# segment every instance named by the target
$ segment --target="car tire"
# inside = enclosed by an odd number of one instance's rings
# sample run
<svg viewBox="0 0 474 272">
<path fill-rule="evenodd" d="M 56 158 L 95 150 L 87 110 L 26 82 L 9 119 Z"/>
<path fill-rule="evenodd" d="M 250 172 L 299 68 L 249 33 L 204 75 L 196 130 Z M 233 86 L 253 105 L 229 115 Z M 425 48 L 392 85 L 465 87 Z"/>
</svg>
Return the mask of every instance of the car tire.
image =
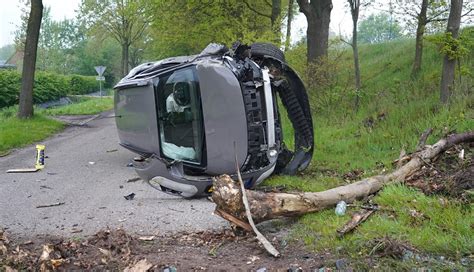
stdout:
<svg viewBox="0 0 474 272">
<path fill-rule="evenodd" d="M 276 46 L 270 43 L 253 43 L 251 46 L 251 53 L 252 57 L 261 57 L 265 58 L 270 57 L 278 60 L 284 63 L 286 62 L 285 59 L 284 53 Z"/>
</svg>

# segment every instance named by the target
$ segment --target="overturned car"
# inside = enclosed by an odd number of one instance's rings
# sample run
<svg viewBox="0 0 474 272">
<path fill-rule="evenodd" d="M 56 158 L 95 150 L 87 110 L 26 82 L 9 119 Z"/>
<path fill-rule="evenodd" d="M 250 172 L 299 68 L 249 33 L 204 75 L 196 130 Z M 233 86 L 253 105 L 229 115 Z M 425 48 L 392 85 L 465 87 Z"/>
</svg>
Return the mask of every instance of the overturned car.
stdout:
<svg viewBox="0 0 474 272">
<path fill-rule="evenodd" d="M 211 44 L 198 55 L 175 57 L 143 64 L 135 68 L 115 86 L 115 113 L 120 145 L 138 154 L 132 163 L 138 175 L 153 187 L 168 193 L 189 197 L 202 196 L 212 192 L 212 177 L 225 173 L 235 175 L 237 166 L 241 170 L 245 188 L 252 188 L 274 173 L 292 175 L 308 167 L 312 157 L 314 141 L 312 119 L 307 94 L 303 83 L 293 69 L 286 64 L 284 54 L 275 46 L 265 43 L 256 43 L 249 46 L 237 42 L 229 49 L 222 45 Z M 285 147 L 279 105 L 285 107 L 294 131 L 294 152 Z M 279 95 L 281 103 L 276 99 Z"/>
</svg>

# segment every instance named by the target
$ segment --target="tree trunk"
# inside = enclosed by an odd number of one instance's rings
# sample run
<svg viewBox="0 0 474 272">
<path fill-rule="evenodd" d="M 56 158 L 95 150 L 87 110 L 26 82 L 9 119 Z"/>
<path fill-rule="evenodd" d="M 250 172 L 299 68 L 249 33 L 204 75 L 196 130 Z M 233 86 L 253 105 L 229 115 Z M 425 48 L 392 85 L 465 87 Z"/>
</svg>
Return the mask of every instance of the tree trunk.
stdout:
<svg viewBox="0 0 474 272">
<path fill-rule="evenodd" d="M 423 46 L 423 38 L 427 22 L 427 16 L 428 0 L 422 0 L 421 9 L 417 19 L 418 20 L 417 24 L 416 37 L 415 56 L 411 74 L 412 77 L 415 77 L 421 69 L 422 60 Z"/>
<path fill-rule="evenodd" d="M 19 100 L 19 105 L 18 118 L 28 118 L 33 116 L 33 95 L 34 79 L 36 64 L 37 48 L 39 37 L 41 22 L 43 14 L 43 7 L 42 0 L 31 0 L 31 8 L 28 21 L 25 45 L 23 62 L 21 90 Z"/>
<path fill-rule="evenodd" d="M 122 44 L 122 55 L 121 66 L 122 71 L 121 72 L 123 77 L 127 75 L 129 71 L 129 43 L 127 42 L 123 43 Z"/>
<path fill-rule="evenodd" d="M 320 63 L 323 58 L 327 57 L 328 48 L 329 30 L 330 16 L 333 5 L 332 4 L 332 0 L 321 0 L 308 2 L 308 0 L 297 0 L 300 7 L 300 10 L 306 17 L 308 25 L 307 30 L 307 60 L 308 64 L 313 63 Z"/>
<path fill-rule="evenodd" d="M 285 46 L 284 51 L 286 52 L 289 48 L 291 44 L 291 26 L 293 18 L 293 10 L 294 0 L 289 0 L 288 5 L 287 24 L 286 37 L 285 42 Z"/>
<path fill-rule="evenodd" d="M 281 24 L 280 20 L 281 14 L 281 0 L 272 0 L 272 4 L 271 21 L 272 31 L 275 33 L 276 37 L 276 41 L 279 46 L 281 43 Z"/>
<path fill-rule="evenodd" d="M 415 154 L 410 161 L 400 168 L 391 173 L 367 178 L 351 184 L 334 188 L 326 191 L 311 193 L 306 192 L 298 193 L 267 193 L 256 191 L 246 190 L 252 216 L 255 222 L 260 222 L 281 217 L 298 216 L 306 213 L 318 211 L 328 208 L 333 208 L 337 202 L 342 201 L 350 203 L 368 196 L 377 192 L 384 186 L 393 182 L 402 181 L 426 164 L 432 161 L 443 152 L 455 145 L 464 142 L 474 142 L 474 131 L 452 135 L 444 139 L 440 140 L 432 146 L 428 146 L 423 150 Z M 246 221 L 245 209 L 242 202 L 242 192 L 239 186 L 228 175 L 224 175 L 214 179 L 214 190 L 212 197 L 216 205 L 217 214 L 225 213 L 238 220 Z"/>
<path fill-rule="evenodd" d="M 357 112 L 359 108 L 361 81 L 358 50 L 357 37 L 357 27 L 358 19 L 359 15 L 360 1 L 356 0 L 348 0 L 351 7 L 351 12 L 353 25 L 352 42 L 353 55 L 354 61 L 355 83 L 356 92 L 355 103 L 355 109 Z"/>
<path fill-rule="evenodd" d="M 455 69 L 457 60 L 454 58 L 450 59 L 449 55 L 445 55 L 443 63 L 442 75 L 440 87 L 440 98 L 442 103 L 448 104 L 450 97 L 452 94 L 452 89 L 454 86 Z M 450 13 L 448 19 L 447 31 L 446 32 L 451 34 L 452 38 L 457 39 L 459 35 L 460 22 L 463 2 L 462 0 L 451 0 L 451 4 Z"/>
</svg>

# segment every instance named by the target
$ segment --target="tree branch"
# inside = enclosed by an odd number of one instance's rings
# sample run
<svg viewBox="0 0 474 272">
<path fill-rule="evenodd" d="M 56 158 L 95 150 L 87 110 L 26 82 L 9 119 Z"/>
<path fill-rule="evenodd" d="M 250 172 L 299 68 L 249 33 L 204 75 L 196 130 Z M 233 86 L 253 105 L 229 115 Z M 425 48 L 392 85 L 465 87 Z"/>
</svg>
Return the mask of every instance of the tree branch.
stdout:
<svg viewBox="0 0 474 272">
<path fill-rule="evenodd" d="M 243 2 L 250 10 L 259 15 L 264 17 L 271 18 L 271 15 L 265 14 L 259 11 L 254 8 L 245 0 Z"/>
</svg>

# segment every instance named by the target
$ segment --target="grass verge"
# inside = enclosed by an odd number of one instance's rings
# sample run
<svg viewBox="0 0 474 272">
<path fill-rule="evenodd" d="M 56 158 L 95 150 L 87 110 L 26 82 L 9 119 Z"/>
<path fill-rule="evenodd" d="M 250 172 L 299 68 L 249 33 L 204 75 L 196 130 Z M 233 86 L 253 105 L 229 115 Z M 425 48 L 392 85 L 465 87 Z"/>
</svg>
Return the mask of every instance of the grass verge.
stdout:
<svg viewBox="0 0 474 272">
<path fill-rule="evenodd" d="M 64 128 L 64 124 L 60 122 L 47 117 L 54 115 L 73 115 L 96 114 L 113 108 L 113 103 L 111 98 L 87 98 L 73 104 L 49 109 L 35 109 L 35 116 L 29 119 L 23 120 L 16 118 L 16 114 L 18 110 L 17 106 L 7 108 L 0 110 L 0 155 L 5 153 L 12 148 L 16 148 L 40 141 L 55 133 L 59 132 Z"/>
<path fill-rule="evenodd" d="M 109 97 L 104 97 L 100 98 L 81 98 L 80 102 L 64 106 L 49 108 L 50 109 L 39 110 L 39 113 L 46 115 L 53 115 L 51 116 L 60 115 L 79 115 L 96 114 L 105 111 L 113 109 L 113 99 Z"/>
</svg>

